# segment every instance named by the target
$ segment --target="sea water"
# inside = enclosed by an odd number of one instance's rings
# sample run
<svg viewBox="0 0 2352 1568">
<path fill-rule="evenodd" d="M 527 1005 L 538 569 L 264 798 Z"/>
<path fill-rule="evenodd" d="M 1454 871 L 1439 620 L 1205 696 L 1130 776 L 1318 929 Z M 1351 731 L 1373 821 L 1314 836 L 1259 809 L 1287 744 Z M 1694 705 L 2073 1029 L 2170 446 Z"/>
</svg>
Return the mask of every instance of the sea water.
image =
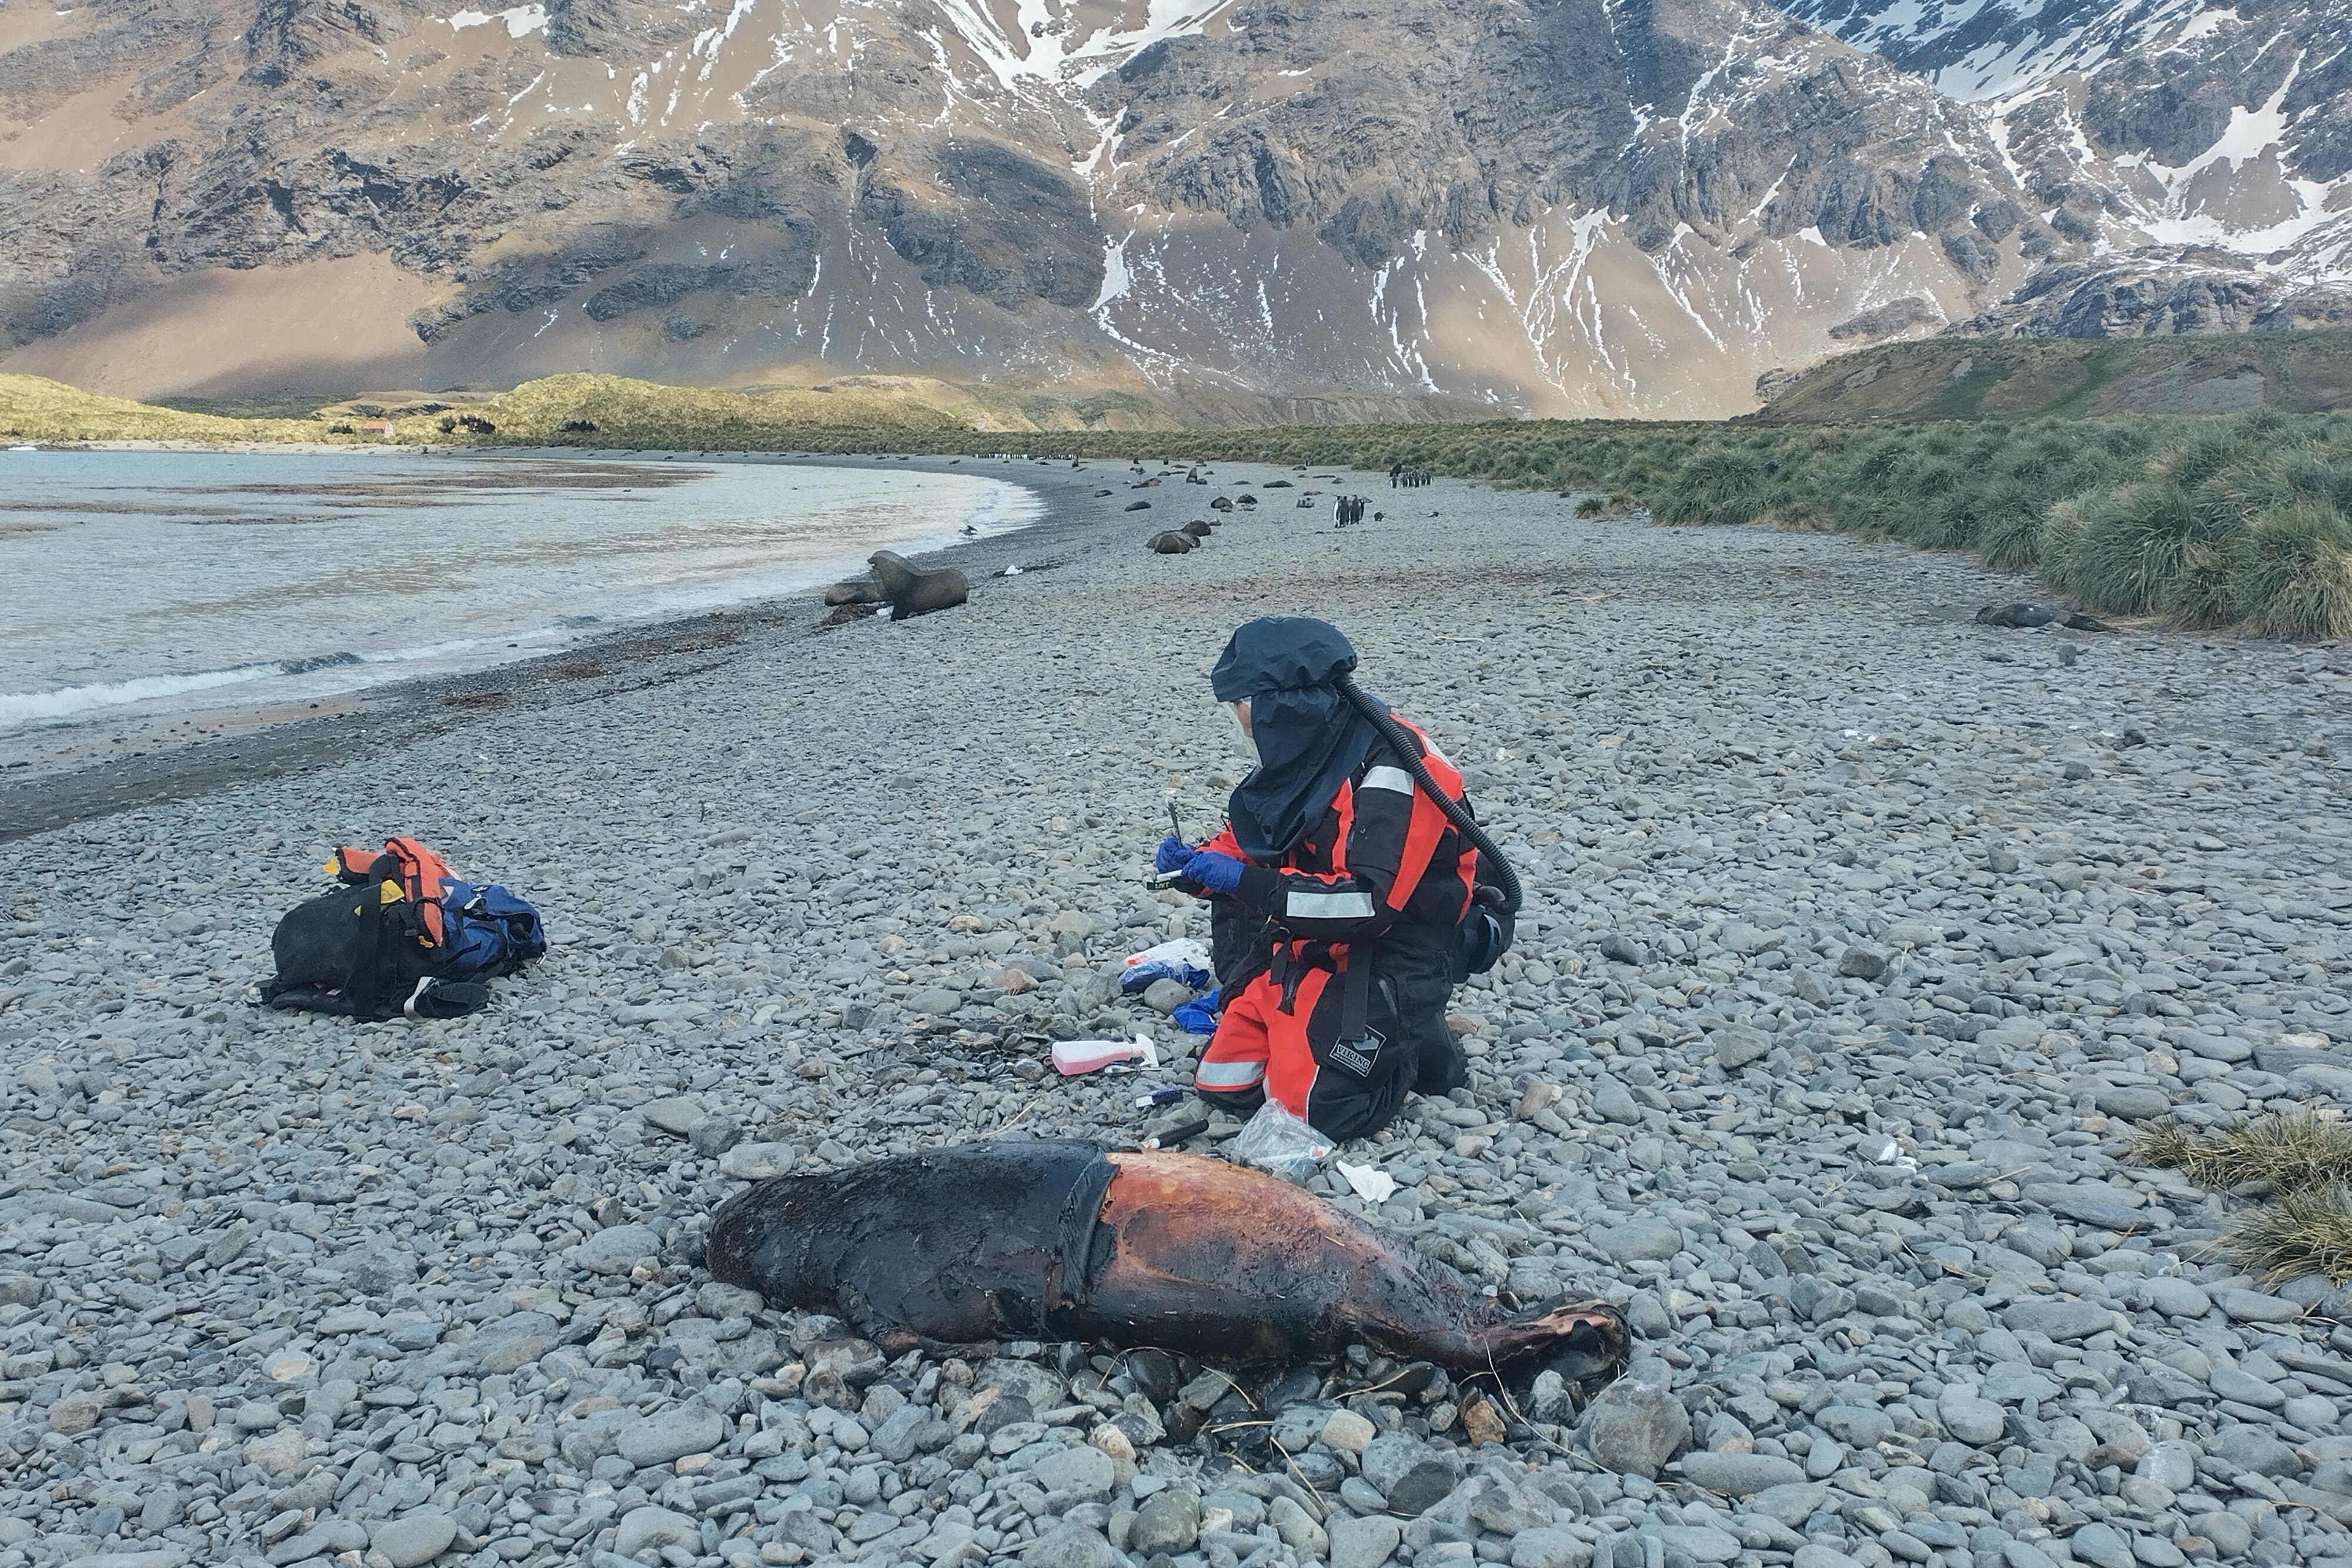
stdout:
<svg viewBox="0 0 2352 1568">
<path fill-rule="evenodd" d="M 857 572 L 877 548 L 910 552 L 1024 526 L 1043 511 L 1034 493 L 996 477 L 761 463 L 461 456 L 0 451 L 0 744 L 44 730 L 226 706 L 248 709 L 348 693 L 383 681 L 460 671 L 544 653 L 624 624 L 795 592 Z"/>
</svg>

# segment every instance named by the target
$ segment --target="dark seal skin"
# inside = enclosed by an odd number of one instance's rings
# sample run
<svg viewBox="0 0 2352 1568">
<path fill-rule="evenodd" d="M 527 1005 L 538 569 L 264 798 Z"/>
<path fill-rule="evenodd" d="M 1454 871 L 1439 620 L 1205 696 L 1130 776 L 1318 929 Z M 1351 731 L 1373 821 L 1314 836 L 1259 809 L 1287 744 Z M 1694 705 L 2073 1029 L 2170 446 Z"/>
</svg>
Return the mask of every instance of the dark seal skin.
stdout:
<svg viewBox="0 0 2352 1568">
<path fill-rule="evenodd" d="M 1044 1140 L 977 1143 L 821 1174 L 763 1180 L 719 1206 L 707 1235 L 706 1262 L 716 1280 L 761 1292 L 771 1304 L 835 1313 L 889 1354 L 1010 1338 L 1092 1341 L 1161 1348 L 1226 1362 L 1328 1359 L 1353 1343 L 1472 1373 L 1545 1364 L 1579 1382 L 1612 1372 L 1626 1355 L 1624 1318 L 1601 1301 L 1570 1300 L 1527 1312 L 1510 1312 L 1454 1271 L 1284 1181 L 1223 1162 L 1179 1153 L 1106 1150 L 1089 1143 Z"/>
<path fill-rule="evenodd" d="M 2059 619 L 2059 612 L 2045 606 L 2030 603 L 2014 603 L 1983 607 L 1974 616 L 1978 623 L 2007 629 L 2033 629 L 2047 625 Z"/>
<path fill-rule="evenodd" d="M 963 571 L 951 568 L 920 571 L 896 552 L 881 549 L 869 558 L 869 569 L 883 599 L 891 604 L 893 622 L 961 605 L 968 601 L 969 585 Z"/>
<path fill-rule="evenodd" d="M 886 599 L 879 586 L 870 579 L 851 579 L 827 588 L 823 597 L 823 603 L 829 608 L 845 605 L 885 603 Z"/>
</svg>

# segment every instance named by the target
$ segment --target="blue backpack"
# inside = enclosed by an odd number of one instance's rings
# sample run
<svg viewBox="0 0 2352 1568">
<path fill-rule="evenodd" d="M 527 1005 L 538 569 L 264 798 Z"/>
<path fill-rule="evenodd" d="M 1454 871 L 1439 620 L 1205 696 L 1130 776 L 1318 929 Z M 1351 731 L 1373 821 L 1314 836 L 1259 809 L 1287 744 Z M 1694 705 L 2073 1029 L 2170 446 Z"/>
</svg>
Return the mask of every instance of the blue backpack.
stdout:
<svg viewBox="0 0 2352 1568">
<path fill-rule="evenodd" d="M 444 883 L 442 946 L 446 977 L 471 979 L 509 973 L 544 954 L 547 943 L 537 909 L 499 883 L 478 887 L 452 879 Z"/>
</svg>

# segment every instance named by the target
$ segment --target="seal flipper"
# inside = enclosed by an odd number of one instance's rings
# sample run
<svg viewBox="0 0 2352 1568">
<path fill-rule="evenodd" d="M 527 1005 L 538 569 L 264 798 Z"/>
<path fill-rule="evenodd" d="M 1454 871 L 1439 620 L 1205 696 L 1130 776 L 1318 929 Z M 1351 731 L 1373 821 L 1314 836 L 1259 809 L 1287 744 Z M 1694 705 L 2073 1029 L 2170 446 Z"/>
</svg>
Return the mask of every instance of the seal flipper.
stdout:
<svg viewBox="0 0 2352 1568">
<path fill-rule="evenodd" d="M 904 1323 L 882 1312 L 866 1294 L 852 1284 L 844 1281 L 836 1291 L 836 1302 L 842 1320 L 864 1338 L 874 1343 L 886 1357 L 893 1358 L 923 1346 L 920 1337 Z"/>
</svg>

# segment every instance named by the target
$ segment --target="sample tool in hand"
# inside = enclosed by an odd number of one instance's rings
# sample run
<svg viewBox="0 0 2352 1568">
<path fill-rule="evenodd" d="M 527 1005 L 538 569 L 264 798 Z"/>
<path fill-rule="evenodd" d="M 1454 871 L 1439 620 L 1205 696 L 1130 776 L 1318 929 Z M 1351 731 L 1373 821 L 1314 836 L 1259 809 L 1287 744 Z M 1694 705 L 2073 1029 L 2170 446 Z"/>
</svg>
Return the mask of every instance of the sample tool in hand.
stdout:
<svg viewBox="0 0 2352 1568">
<path fill-rule="evenodd" d="M 1171 871 L 1166 873 L 1156 873 L 1147 879 L 1147 886 L 1156 891 L 1184 886 L 1180 871 Z M 1183 831 L 1176 805 L 1172 799 L 1167 802 L 1172 833 L 1180 841 L 1183 841 Z"/>
</svg>

